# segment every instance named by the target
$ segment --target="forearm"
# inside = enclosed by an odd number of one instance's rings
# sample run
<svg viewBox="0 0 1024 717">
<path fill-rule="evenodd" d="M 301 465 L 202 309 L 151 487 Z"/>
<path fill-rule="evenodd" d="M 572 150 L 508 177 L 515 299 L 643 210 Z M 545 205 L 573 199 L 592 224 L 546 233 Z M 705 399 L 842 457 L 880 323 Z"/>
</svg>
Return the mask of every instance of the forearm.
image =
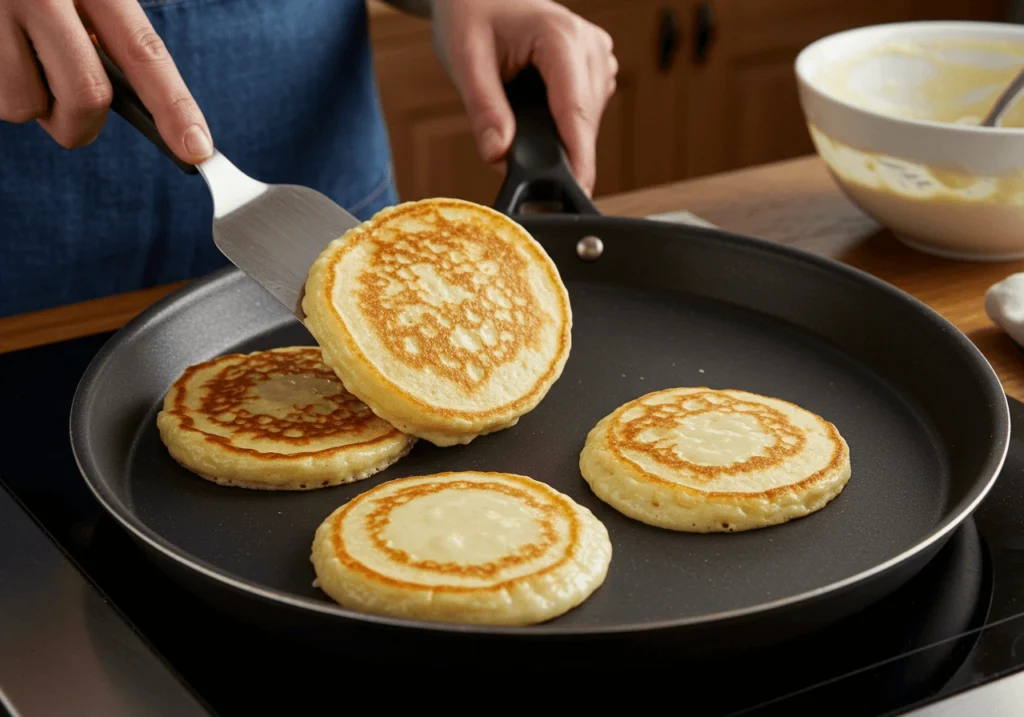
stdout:
<svg viewBox="0 0 1024 717">
<path fill-rule="evenodd" d="M 431 17 L 431 12 L 432 0 L 381 0 L 386 3 L 397 9 L 410 14 L 426 18 Z"/>
</svg>

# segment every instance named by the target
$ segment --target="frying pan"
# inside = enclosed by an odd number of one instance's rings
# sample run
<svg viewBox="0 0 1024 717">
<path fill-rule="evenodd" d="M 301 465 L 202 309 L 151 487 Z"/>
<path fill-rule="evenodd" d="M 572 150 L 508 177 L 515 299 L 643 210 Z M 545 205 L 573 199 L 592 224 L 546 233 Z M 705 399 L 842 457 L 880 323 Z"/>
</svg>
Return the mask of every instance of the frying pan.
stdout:
<svg viewBox="0 0 1024 717">
<path fill-rule="evenodd" d="M 700 656 L 769 643 L 837 621 L 890 593 L 920 570 L 986 495 L 1005 460 L 1009 436 L 1009 407 L 996 375 L 972 342 L 924 304 L 867 274 L 798 250 L 722 231 L 661 222 L 601 216 L 570 174 L 539 76 L 530 69 L 506 87 L 517 118 L 517 134 L 496 208 L 514 215 L 553 258 L 569 291 L 574 317 L 572 352 L 561 377 L 541 404 L 513 428 L 444 450 L 420 441 L 410 455 L 379 475 L 351 485 L 299 493 L 262 492 L 216 486 L 177 466 L 159 439 L 154 419 L 166 390 L 187 366 L 225 353 L 315 342 L 302 326 L 259 285 L 234 268 L 223 269 L 165 298 L 133 320 L 104 346 L 87 370 L 76 393 L 70 420 L 73 448 L 83 476 L 100 503 L 168 573 L 211 602 L 271 629 L 282 629 L 305 639 L 365 650 L 469 648 L 474 660 L 607 660 L 617 649 L 643 647 L 642 655 Z M 336 507 L 382 481 L 413 475 L 472 469 L 514 472 L 541 479 L 591 509 L 608 528 L 615 549 L 606 582 L 584 605 L 546 624 L 516 628 L 444 624 L 388 618 L 342 609 L 314 588 L 309 553 L 315 527 Z M 589 428 L 618 405 L 655 389 L 693 385 L 747 390 L 792 401 L 832 421 L 849 442 L 853 477 L 838 498 L 816 514 L 779 526 L 734 534 L 695 535 L 656 529 L 625 517 L 596 499 L 579 473 L 578 457 Z M 555 215 L 517 213 L 525 201 L 559 201 L 564 211 Z"/>
</svg>

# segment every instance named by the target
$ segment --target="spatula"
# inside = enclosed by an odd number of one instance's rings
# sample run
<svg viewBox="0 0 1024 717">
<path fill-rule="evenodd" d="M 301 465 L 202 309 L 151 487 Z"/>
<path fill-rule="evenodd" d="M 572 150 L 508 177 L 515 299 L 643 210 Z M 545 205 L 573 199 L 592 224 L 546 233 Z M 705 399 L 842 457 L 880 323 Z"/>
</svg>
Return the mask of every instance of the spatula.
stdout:
<svg viewBox="0 0 1024 717">
<path fill-rule="evenodd" d="M 120 70 L 97 45 L 98 52 L 113 87 L 112 109 L 145 136 L 187 174 L 202 174 L 213 197 L 214 211 L 212 231 L 215 244 L 228 259 L 262 286 L 289 309 L 300 321 L 304 320 L 301 302 L 309 269 L 326 245 L 360 223 L 358 219 L 321 193 L 306 187 L 291 185 L 269 185 L 253 179 L 240 170 L 218 151 L 200 165 L 193 166 L 177 158 L 162 139 L 153 118 Z"/>
</svg>

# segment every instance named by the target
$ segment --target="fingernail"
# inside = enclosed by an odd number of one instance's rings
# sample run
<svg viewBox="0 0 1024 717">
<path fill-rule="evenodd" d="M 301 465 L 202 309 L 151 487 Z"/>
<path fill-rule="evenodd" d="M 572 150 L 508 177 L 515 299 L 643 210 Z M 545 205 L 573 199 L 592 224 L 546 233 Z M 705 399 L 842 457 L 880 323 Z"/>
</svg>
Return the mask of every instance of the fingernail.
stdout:
<svg viewBox="0 0 1024 717">
<path fill-rule="evenodd" d="M 186 150 L 194 157 L 205 159 L 213 152 L 212 142 L 209 136 L 201 126 L 197 125 L 192 125 L 186 131 L 184 135 L 184 142 Z"/>
<path fill-rule="evenodd" d="M 492 161 L 500 155 L 503 149 L 499 132 L 494 128 L 489 128 L 483 132 L 481 143 L 482 145 L 482 152 L 488 161 Z"/>
</svg>

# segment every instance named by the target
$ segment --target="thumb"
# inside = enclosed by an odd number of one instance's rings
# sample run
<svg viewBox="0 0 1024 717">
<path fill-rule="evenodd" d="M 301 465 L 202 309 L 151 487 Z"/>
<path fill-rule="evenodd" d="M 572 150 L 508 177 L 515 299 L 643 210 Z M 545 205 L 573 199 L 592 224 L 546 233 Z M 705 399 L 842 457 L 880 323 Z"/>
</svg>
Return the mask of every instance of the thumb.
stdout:
<svg viewBox="0 0 1024 717">
<path fill-rule="evenodd" d="M 479 153 L 486 162 L 493 164 L 503 159 L 511 144 L 515 129 L 514 115 L 509 105 L 501 78 L 493 37 L 488 31 L 468 32 L 456 40 L 457 45 L 451 53 L 451 65 L 452 77 L 466 108 L 471 128 Z"/>
</svg>

